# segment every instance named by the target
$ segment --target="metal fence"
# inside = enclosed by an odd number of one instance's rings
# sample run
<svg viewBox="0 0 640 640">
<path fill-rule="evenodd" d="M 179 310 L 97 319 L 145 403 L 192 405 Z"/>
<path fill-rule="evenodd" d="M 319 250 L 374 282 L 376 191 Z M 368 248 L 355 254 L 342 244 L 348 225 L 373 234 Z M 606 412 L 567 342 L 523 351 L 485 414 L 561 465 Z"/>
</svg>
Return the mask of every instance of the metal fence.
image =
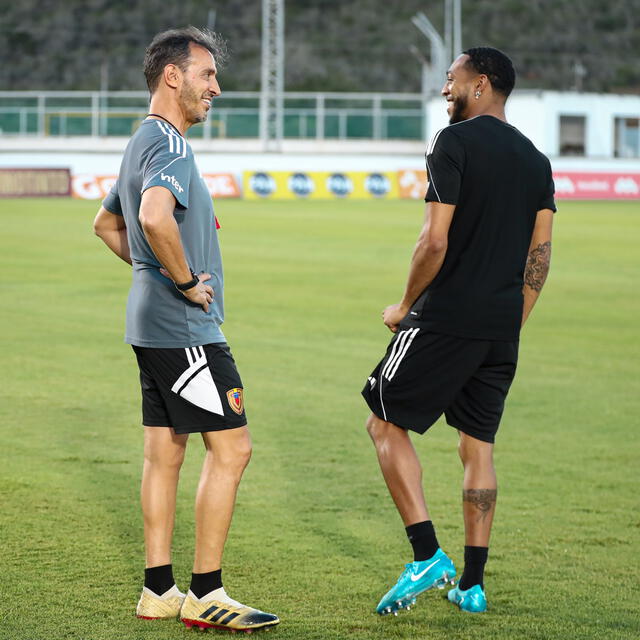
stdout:
<svg viewBox="0 0 640 640">
<path fill-rule="evenodd" d="M 424 105 L 421 94 L 307 93 L 284 92 L 283 132 L 285 138 L 314 139 L 424 139 Z M 130 136 L 148 111 L 148 94 L 144 92 L 85 92 L 75 91 L 53 92 L 20 92 L 0 91 L 0 135 L 45 136 Z M 213 110 L 205 123 L 192 127 L 189 137 L 212 138 L 259 138 L 259 92 L 227 92 L 214 101 Z"/>
</svg>

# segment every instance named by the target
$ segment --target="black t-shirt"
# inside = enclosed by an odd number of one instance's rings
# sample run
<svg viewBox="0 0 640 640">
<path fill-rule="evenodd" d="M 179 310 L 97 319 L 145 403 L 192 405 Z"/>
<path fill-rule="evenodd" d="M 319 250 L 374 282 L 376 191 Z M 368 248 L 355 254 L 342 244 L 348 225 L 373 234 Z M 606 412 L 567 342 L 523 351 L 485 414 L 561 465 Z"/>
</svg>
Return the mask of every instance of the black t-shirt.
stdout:
<svg viewBox="0 0 640 640">
<path fill-rule="evenodd" d="M 553 178 L 549 161 L 530 141 L 512 126 L 492 116 L 476 117 L 444 128 L 433 138 L 426 155 L 429 184 L 425 200 L 456 205 L 448 236 L 448 247 L 442 267 L 432 282 L 418 298 L 403 322 L 412 326 L 420 326 L 433 331 L 463 337 L 494 340 L 518 340 L 522 315 L 524 270 L 537 212 L 543 208 L 555 211 Z"/>
</svg>

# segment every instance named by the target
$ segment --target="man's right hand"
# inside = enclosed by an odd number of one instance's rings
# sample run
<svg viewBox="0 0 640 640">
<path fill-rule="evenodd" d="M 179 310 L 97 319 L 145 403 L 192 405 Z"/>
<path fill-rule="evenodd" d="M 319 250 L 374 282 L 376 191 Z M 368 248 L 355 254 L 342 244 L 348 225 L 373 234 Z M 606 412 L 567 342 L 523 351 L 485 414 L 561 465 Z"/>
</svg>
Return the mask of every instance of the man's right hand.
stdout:
<svg viewBox="0 0 640 640">
<path fill-rule="evenodd" d="M 209 309 L 209 305 L 212 301 L 214 296 L 214 292 L 211 286 L 203 283 L 211 279 L 211 274 L 205 273 L 198 274 L 199 283 L 190 289 L 181 292 L 186 298 L 192 302 L 201 306 L 206 313 Z"/>
<path fill-rule="evenodd" d="M 385 308 L 382 313 L 384 324 L 394 333 L 398 332 L 398 327 L 400 323 L 408 313 L 409 309 L 400 303 L 392 305 Z"/>
</svg>

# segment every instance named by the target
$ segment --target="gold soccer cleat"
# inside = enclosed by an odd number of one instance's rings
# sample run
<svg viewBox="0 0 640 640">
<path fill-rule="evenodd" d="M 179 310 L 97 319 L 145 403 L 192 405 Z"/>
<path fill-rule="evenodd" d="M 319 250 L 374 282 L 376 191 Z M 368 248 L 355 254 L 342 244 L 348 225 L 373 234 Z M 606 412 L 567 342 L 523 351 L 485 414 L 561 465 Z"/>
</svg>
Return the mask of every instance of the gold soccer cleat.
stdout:
<svg viewBox="0 0 640 640">
<path fill-rule="evenodd" d="M 181 593 L 175 584 L 173 587 L 160 596 L 159 596 L 144 586 L 136 611 L 136 617 L 149 620 L 175 618 L 179 615 L 180 609 L 185 598 L 185 594 Z"/>
<path fill-rule="evenodd" d="M 249 632 L 255 629 L 263 629 L 277 625 L 280 621 L 276 615 L 264 612 L 244 605 L 228 597 L 223 588 L 220 588 L 199 599 L 190 590 L 185 599 L 180 612 L 180 619 L 189 629 L 193 627 L 204 629 L 212 628 L 238 630 Z"/>
</svg>

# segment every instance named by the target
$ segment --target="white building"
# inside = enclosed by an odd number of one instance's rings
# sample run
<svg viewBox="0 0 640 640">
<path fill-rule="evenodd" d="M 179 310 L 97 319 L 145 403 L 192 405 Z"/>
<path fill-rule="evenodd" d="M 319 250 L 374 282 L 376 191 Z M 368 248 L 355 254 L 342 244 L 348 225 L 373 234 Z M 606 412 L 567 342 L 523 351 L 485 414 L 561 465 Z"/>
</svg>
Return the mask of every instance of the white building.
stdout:
<svg viewBox="0 0 640 640">
<path fill-rule="evenodd" d="M 615 159 L 640 161 L 640 96 L 567 92 L 522 90 L 513 92 L 507 103 L 507 117 L 510 122 L 532 140 L 538 149 L 553 160 L 567 160 L 560 163 L 574 166 L 584 166 L 580 159 L 603 161 L 609 166 L 628 165 L 628 162 L 610 162 Z M 428 129 L 431 135 L 448 124 L 443 98 L 433 98 L 428 105 Z"/>
</svg>

